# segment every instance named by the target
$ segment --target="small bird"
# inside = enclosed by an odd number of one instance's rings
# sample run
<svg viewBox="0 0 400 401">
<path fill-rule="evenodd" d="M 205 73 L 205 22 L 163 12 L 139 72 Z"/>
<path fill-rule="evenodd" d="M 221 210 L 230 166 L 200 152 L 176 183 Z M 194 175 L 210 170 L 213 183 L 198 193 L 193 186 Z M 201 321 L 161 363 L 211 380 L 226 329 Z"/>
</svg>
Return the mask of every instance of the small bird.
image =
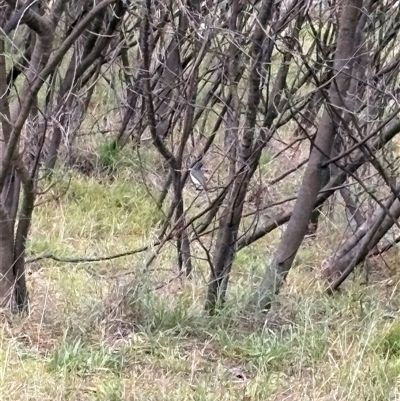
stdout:
<svg viewBox="0 0 400 401">
<path fill-rule="evenodd" d="M 192 168 L 190 170 L 190 177 L 192 181 L 195 186 L 196 190 L 203 190 L 207 191 L 206 185 L 206 181 L 203 173 L 201 169 L 203 165 L 203 161 L 198 161 L 198 162 L 194 164 Z"/>
</svg>

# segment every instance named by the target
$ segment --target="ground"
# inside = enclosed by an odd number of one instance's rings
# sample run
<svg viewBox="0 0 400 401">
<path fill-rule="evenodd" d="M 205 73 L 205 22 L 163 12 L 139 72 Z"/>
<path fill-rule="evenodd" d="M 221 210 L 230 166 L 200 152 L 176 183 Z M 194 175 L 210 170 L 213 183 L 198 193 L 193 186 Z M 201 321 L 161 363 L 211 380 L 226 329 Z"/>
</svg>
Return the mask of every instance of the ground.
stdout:
<svg viewBox="0 0 400 401">
<path fill-rule="evenodd" d="M 246 311 L 246 301 L 251 287 L 257 282 L 279 239 L 278 231 L 239 253 L 234 267 L 226 308 L 211 318 L 203 311 L 208 270 L 200 259 L 195 263 L 193 280 L 181 277 L 174 266 L 174 247 L 167 248 L 147 270 L 143 268 L 147 253 L 95 263 L 59 263 L 49 259 L 31 261 L 36 256 L 47 252 L 63 257 L 111 255 L 148 244 L 153 238 L 160 215 L 146 188 L 128 174 L 122 173 L 110 181 L 76 174 L 70 182 L 67 172 L 63 172 L 57 185 L 45 195 L 35 212 L 29 246 L 28 282 L 31 302 L 29 315 L 12 317 L 5 313 L 0 328 L 0 400 L 179 400 L 400 400 L 400 342 L 398 257 L 395 250 L 371 261 L 372 270 L 367 279 L 361 270 L 348 280 L 341 291 L 333 296 L 327 295 L 320 273 L 322 262 L 331 252 L 334 235 L 328 225 L 322 225 L 316 239 L 307 239 L 283 290 L 269 315 Z M 196 256 L 202 250 L 194 248 Z"/>
</svg>

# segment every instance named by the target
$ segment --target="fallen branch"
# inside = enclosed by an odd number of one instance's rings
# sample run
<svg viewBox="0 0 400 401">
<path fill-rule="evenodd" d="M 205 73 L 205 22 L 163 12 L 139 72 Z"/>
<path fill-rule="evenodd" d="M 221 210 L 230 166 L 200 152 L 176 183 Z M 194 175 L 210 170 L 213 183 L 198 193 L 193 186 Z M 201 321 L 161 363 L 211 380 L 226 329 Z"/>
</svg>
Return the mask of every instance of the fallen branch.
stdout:
<svg viewBox="0 0 400 401">
<path fill-rule="evenodd" d="M 59 257 L 55 255 L 48 253 L 43 254 L 26 260 L 26 264 L 34 263 L 40 260 L 49 259 L 59 262 L 66 263 L 78 263 L 97 262 L 116 259 L 122 257 L 130 256 L 139 253 L 146 251 L 150 248 L 150 244 L 137 249 L 117 254 L 105 256 L 93 257 L 85 257 L 67 258 Z M 156 243 L 151 245 L 158 245 L 159 242 Z"/>
</svg>

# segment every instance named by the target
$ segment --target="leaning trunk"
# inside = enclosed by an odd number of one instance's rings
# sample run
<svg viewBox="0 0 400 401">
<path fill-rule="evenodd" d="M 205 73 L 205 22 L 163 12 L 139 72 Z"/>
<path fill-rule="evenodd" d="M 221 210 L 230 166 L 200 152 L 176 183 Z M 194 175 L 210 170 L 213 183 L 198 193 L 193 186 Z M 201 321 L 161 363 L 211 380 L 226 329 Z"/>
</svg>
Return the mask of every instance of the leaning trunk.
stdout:
<svg viewBox="0 0 400 401">
<path fill-rule="evenodd" d="M 315 142 L 311 152 L 310 159 L 306 169 L 291 218 L 272 262 L 267 268 L 255 298 L 258 307 L 262 309 L 269 309 L 273 298 L 281 287 L 292 265 L 293 261 L 306 233 L 309 221 L 319 192 L 323 185 L 325 172 L 328 167 L 325 163 L 328 159 L 335 139 L 335 124 L 334 115 L 346 108 L 344 101 L 346 97 L 346 92 L 349 86 L 352 69 L 352 60 L 355 54 L 354 43 L 358 20 L 362 4 L 362 0 L 347 0 L 341 15 L 334 67 L 337 76 L 332 83 L 329 94 L 331 105 L 326 107 L 316 135 Z"/>
<path fill-rule="evenodd" d="M 337 289 L 347 276 L 353 271 L 355 267 L 363 261 L 371 250 L 378 245 L 379 242 L 392 227 L 400 216 L 400 200 L 394 195 L 384 203 L 382 207 L 378 205 L 374 214 L 371 219 L 360 226 L 356 232 L 347 239 L 336 252 L 334 256 L 330 259 L 328 266 L 324 271 L 324 275 L 331 284 L 330 286 L 332 290 Z M 399 192 L 400 188 L 395 190 Z"/>
</svg>

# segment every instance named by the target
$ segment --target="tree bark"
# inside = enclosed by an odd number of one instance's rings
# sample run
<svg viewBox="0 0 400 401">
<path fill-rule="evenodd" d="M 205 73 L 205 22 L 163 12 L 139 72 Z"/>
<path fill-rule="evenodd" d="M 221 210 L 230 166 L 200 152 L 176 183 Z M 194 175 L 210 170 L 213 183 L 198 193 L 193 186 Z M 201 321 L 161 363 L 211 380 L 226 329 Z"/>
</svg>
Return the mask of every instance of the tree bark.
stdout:
<svg viewBox="0 0 400 401">
<path fill-rule="evenodd" d="M 330 263 L 323 273 L 330 284 L 329 291 L 337 290 L 338 288 L 359 263 L 365 259 L 370 251 L 374 248 L 395 223 L 400 216 L 400 200 L 395 196 L 393 196 L 384 204 L 385 208 L 378 206 L 371 220 L 364 223 L 342 246 L 331 259 Z"/>
<path fill-rule="evenodd" d="M 2 204 L 0 204 L 0 260 L 1 258 L 0 267 L 0 307 L 4 307 L 6 308 L 14 306 L 14 287 L 15 281 L 13 269 L 13 241 L 12 228 L 7 213 Z"/>
<path fill-rule="evenodd" d="M 325 171 L 328 167 L 322 164 L 329 159 L 335 136 L 335 123 L 334 113 L 340 113 L 340 109 L 347 109 L 344 101 L 346 97 L 346 91 L 349 86 L 352 69 L 352 61 L 355 53 L 354 42 L 360 11 L 362 4 L 362 0 L 347 0 L 341 14 L 334 65 L 335 78 L 331 85 L 329 93 L 331 105 L 326 105 L 324 113 L 320 122 L 308 165 L 304 174 L 303 180 L 291 218 L 271 264 L 267 267 L 263 278 L 253 300 L 260 309 L 265 310 L 269 309 L 274 297 L 279 291 L 292 265 L 293 261 L 306 233 L 309 221 L 319 192 L 322 187 L 323 179 Z"/>
<path fill-rule="evenodd" d="M 250 86 L 247 110 L 246 123 L 239 151 L 239 168 L 231 191 L 228 197 L 227 204 L 222 213 L 219 225 L 208 288 L 206 308 L 211 314 L 224 302 L 230 272 L 236 251 L 237 236 L 248 185 L 253 174 L 257 167 L 259 158 L 261 154 L 261 148 L 253 149 L 257 111 L 260 100 L 260 90 L 262 58 L 262 45 L 265 34 L 265 26 L 272 14 L 273 1 L 263 0 L 259 18 L 259 25 L 256 29 L 252 38 L 253 43 L 251 53 L 253 60 L 250 76 Z M 234 2 L 238 8 L 238 2 Z"/>
</svg>

